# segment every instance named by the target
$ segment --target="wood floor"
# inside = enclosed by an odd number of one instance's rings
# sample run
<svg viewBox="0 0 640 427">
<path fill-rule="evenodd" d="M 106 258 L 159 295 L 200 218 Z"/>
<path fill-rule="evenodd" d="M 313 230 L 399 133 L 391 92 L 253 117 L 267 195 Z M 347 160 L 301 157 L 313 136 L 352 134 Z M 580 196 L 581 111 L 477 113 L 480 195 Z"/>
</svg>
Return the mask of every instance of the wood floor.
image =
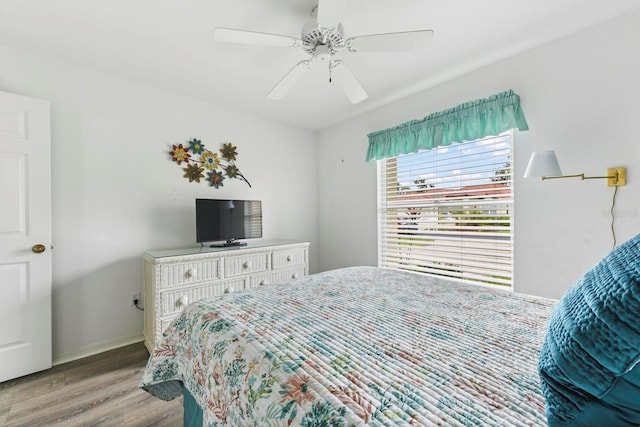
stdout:
<svg viewBox="0 0 640 427">
<path fill-rule="evenodd" d="M 167 402 L 157 399 L 137 387 L 148 358 L 148 354 L 142 342 L 80 360 L 56 366 L 49 370 L 6 382 L 0 384 L 0 426 L 63 426 L 67 427 L 84 426 L 182 426 L 182 398 Z"/>
</svg>

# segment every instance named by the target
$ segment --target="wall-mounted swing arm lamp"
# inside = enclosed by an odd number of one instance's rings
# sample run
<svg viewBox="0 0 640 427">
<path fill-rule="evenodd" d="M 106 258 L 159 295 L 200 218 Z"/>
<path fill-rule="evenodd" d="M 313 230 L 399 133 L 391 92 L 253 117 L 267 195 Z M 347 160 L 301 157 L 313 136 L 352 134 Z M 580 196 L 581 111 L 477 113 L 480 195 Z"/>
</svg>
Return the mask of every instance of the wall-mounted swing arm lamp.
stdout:
<svg viewBox="0 0 640 427">
<path fill-rule="evenodd" d="M 590 179 L 607 179 L 607 186 L 614 187 L 611 209 L 611 229 L 613 240 L 614 249 L 616 245 L 616 237 L 614 224 L 615 220 L 615 211 L 614 213 L 616 195 L 619 186 L 626 186 L 626 168 L 623 167 L 609 168 L 606 176 L 585 176 L 584 174 L 562 175 L 560 167 L 556 155 L 554 151 L 541 151 L 537 152 L 533 152 L 524 175 L 525 178 L 538 177 L 543 180 L 548 179 L 571 178 L 579 177 L 581 180 Z"/>
<path fill-rule="evenodd" d="M 533 152 L 531 156 L 526 170 L 524 176 L 525 178 L 538 177 L 542 180 L 565 178 L 580 178 L 581 180 L 590 179 L 607 179 L 607 185 L 611 187 L 626 186 L 626 168 L 623 167 L 609 168 L 606 176 L 586 176 L 583 174 L 563 175 L 560 168 L 555 152 L 551 150 L 545 151 Z"/>
</svg>

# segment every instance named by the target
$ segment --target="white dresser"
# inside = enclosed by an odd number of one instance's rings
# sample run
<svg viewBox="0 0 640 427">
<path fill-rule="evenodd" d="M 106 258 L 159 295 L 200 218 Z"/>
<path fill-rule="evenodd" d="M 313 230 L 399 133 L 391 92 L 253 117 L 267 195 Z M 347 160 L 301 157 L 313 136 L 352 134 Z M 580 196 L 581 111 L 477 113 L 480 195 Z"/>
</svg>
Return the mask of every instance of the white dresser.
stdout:
<svg viewBox="0 0 640 427">
<path fill-rule="evenodd" d="M 260 240 L 244 246 L 221 248 L 200 247 L 183 249 L 148 251 L 143 254 L 144 282 L 144 334 L 146 348 L 151 351 L 165 329 L 187 304 L 194 301 L 236 291 L 284 281 L 308 275 L 308 242 L 280 240 Z"/>
</svg>

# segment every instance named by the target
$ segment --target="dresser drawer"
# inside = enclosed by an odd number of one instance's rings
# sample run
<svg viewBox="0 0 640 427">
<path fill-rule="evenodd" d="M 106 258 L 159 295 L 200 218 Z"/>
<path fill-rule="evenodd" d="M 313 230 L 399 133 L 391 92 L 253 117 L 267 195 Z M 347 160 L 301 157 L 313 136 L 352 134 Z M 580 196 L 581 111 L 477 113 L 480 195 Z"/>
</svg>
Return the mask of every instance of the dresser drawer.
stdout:
<svg viewBox="0 0 640 427">
<path fill-rule="evenodd" d="M 161 267 L 159 288 L 179 286 L 204 281 L 218 279 L 221 277 L 219 259 L 206 260 L 165 265 Z"/>
<path fill-rule="evenodd" d="M 276 272 L 267 273 L 262 275 L 257 275 L 250 277 L 248 286 L 251 288 L 256 288 L 264 285 L 280 283 L 290 281 L 290 280 L 302 277 L 305 275 L 305 266 L 301 266 L 296 268 L 284 270 L 280 270 Z"/>
<path fill-rule="evenodd" d="M 304 248 L 298 248 L 300 249 L 295 249 L 279 251 L 274 251 L 272 254 L 272 267 L 274 270 L 277 269 L 291 267 L 306 264 L 306 252 Z"/>
<path fill-rule="evenodd" d="M 171 324 L 178 316 L 177 314 L 170 317 L 161 319 L 159 323 L 160 327 L 158 339 L 159 340 L 162 335 Z"/>
<path fill-rule="evenodd" d="M 192 302 L 237 291 L 244 289 L 245 283 L 243 278 L 238 280 L 222 282 L 205 285 L 198 285 L 197 287 L 180 289 L 169 291 L 165 291 L 160 294 L 160 304 L 157 315 L 161 316 L 165 316 L 180 312 L 185 306 Z"/>
<path fill-rule="evenodd" d="M 249 255 L 228 257 L 224 258 L 224 274 L 227 278 L 232 277 L 254 273 L 258 273 L 270 270 L 269 259 L 269 253 L 261 253 L 259 254 L 255 254 Z"/>
</svg>

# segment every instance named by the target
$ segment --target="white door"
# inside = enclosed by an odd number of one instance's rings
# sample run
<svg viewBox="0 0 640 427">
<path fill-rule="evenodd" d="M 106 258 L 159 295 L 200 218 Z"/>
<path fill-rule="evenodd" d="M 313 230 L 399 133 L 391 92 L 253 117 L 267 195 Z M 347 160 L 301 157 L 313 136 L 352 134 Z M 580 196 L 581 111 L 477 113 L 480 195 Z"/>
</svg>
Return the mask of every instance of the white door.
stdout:
<svg viewBox="0 0 640 427">
<path fill-rule="evenodd" d="M 51 213 L 50 190 L 50 113 L 48 102 L 0 91 L 0 382 L 51 367 Z"/>
</svg>

